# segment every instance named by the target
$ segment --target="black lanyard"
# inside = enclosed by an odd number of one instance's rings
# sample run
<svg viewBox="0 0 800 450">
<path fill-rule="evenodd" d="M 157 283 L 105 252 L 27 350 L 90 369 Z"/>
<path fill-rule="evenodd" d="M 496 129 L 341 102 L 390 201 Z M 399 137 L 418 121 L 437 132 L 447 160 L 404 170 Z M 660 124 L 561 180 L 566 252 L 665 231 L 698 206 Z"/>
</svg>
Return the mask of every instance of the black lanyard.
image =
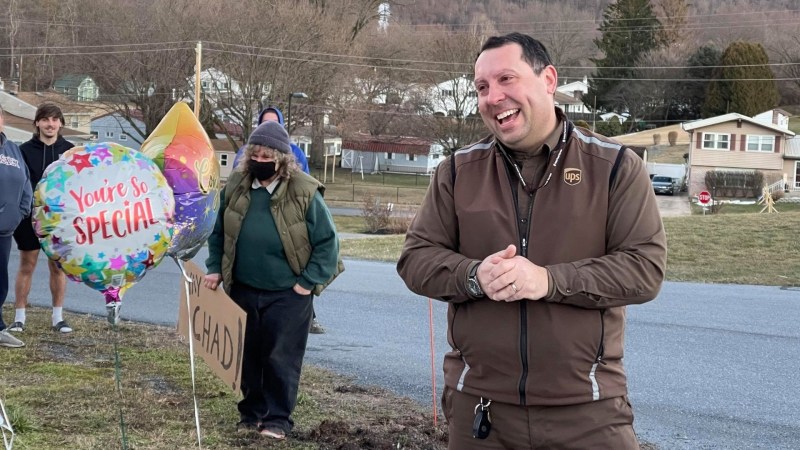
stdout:
<svg viewBox="0 0 800 450">
<path fill-rule="evenodd" d="M 557 168 L 561 158 L 567 139 L 573 128 L 573 126 L 568 119 L 563 119 L 563 129 L 561 137 L 555 147 L 549 152 L 548 157 L 547 165 L 549 168 L 546 174 L 543 178 L 543 182 L 536 188 L 529 192 L 531 193 L 543 188 L 548 184 Z M 523 188 L 527 190 L 527 184 L 523 177 L 520 169 L 516 162 L 508 155 L 504 148 L 500 144 L 501 153 L 513 168 L 519 179 Z M 555 160 L 551 166 L 550 162 L 554 153 L 555 155 Z"/>
<path fill-rule="evenodd" d="M 557 168 L 566 144 L 566 140 L 573 130 L 573 126 L 569 120 L 564 119 L 562 135 L 557 144 L 549 153 L 546 167 L 547 173 L 542 179 L 545 180 L 538 187 L 528 192 L 529 200 L 527 211 L 526 219 L 523 223 L 517 217 L 517 222 L 520 241 L 519 255 L 527 258 L 528 248 L 527 236 L 531 225 L 531 218 L 534 198 L 537 191 L 543 188 L 548 184 Z M 502 145 L 498 145 L 498 147 L 508 163 L 513 167 L 523 188 L 527 191 L 527 187 L 518 165 L 506 152 Z M 519 205 L 517 197 L 517 191 L 515 183 L 512 183 L 512 194 L 516 213 L 519 214 Z M 556 155 L 555 160 L 551 166 L 550 161 L 554 153 Z"/>
</svg>

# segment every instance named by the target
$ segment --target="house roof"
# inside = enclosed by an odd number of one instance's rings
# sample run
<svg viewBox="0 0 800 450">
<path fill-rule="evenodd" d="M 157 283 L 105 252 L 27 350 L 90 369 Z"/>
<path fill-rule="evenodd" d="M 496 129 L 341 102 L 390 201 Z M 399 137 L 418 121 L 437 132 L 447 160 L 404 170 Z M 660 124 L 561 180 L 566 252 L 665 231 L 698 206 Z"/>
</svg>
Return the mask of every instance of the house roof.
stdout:
<svg viewBox="0 0 800 450">
<path fill-rule="evenodd" d="M 48 102 L 53 103 L 60 107 L 63 113 L 68 114 L 89 114 L 93 116 L 107 112 L 108 106 L 99 103 L 85 102 L 78 102 L 72 100 L 63 94 L 51 90 L 40 92 L 19 92 L 16 94 L 19 99 L 27 103 L 36 107 L 44 102 Z"/>
<path fill-rule="evenodd" d="M 242 137 L 243 133 L 243 126 L 228 121 L 224 121 L 221 126 L 218 124 L 214 124 L 214 133 L 226 133 L 233 137 Z"/>
<path fill-rule="evenodd" d="M 222 152 L 231 152 L 235 153 L 241 145 L 241 141 L 237 141 L 238 145 L 234 146 L 228 139 L 211 139 L 210 141 L 214 150 Z"/>
<path fill-rule="evenodd" d="M 397 153 L 402 154 L 425 155 L 429 155 L 432 142 L 424 139 L 413 137 L 366 136 L 359 136 L 352 139 L 343 140 L 341 148 L 346 149 L 379 153 Z"/>
<path fill-rule="evenodd" d="M 581 104 L 584 102 L 581 100 L 579 100 L 572 95 L 559 91 L 555 91 L 554 96 L 555 102 L 560 105 L 567 104 Z"/>
<path fill-rule="evenodd" d="M 54 87 L 60 87 L 75 88 L 79 87 L 82 82 L 86 79 L 91 77 L 85 74 L 68 74 L 63 76 L 54 82 Z"/>
<path fill-rule="evenodd" d="M 737 113 L 730 113 L 728 114 L 722 115 L 706 119 L 699 120 L 682 124 L 682 128 L 687 131 L 691 131 L 716 125 L 723 123 L 740 120 L 747 123 L 772 130 L 778 133 L 794 136 L 795 133 L 786 129 L 781 128 L 773 124 L 766 124 L 758 121 L 750 117 Z"/>
<path fill-rule="evenodd" d="M 109 116 L 117 115 L 124 116 L 123 111 L 121 110 L 114 110 L 116 111 L 107 112 L 103 114 L 96 116 L 92 118 L 93 121 L 104 117 Z M 133 110 L 130 110 L 130 114 L 132 118 L 137 119 L 135 120 L 143 121 L 143 115 L 141 111 L 137 109 Z"/>
</svg>

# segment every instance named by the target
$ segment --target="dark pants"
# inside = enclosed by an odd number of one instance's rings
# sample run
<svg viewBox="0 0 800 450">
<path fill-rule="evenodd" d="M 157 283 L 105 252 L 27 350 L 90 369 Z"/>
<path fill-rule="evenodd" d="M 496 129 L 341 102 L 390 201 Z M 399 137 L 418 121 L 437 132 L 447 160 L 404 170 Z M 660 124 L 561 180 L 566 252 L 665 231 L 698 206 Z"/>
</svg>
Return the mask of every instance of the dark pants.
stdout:
<svg viewBox="0 0 800 450">
<path fill-rule="evenodd" d="M 289 433 L 294 423 L 290 416 L 295 408 L 302 365 L 312 317 L 312 295 L 303 296 L 290 289 L 283 291 L 263 291 L 237 283 L 232 288 L 231 297 L 247 314 L 241 386 L 243 399 L 238 405 L 241 422 L 262 423 L 264 427 L 277 428 Z"/>
<path fill-rule="evenodd" d="M 490 449 L 595 449 L 621 450 L 640 449 L 633 428 L 633 413 L 626 397 L 617 397 L 583 404 L 562 406 L 522 406 L 492 402 L 489 408 L 492 427 L 487 440 L 473 439 L 472 434 L 475 407 L 478 403 L 479 397 L 459 392 L 446 387 L 442 397 L 443 411 L 448 422 L 449 440 L 448 448 L 453 450 Z"/>
<path fill-rule="evenodd" d="M 3 330 L 7 327 L 2 318 L 2 308 L 5 302 L 8 293 L 9 285 L 8 269 L 10 254 L 12 240 L 12 236 L 0 236 L 0 330 Z"/>
</svg>

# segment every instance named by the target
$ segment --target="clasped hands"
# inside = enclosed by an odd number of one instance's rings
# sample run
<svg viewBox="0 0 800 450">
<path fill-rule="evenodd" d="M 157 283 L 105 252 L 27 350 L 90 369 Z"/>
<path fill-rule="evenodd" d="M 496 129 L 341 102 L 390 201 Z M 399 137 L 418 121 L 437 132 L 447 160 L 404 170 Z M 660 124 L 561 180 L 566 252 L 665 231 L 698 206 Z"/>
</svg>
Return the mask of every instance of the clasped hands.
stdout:
<svg viewBox="0 0 800 450">
<path fill-rule="evenodd" d="M 507 248 L 487 257 L 481 262 L 477 271 L 477 277 L 482 289 L 487 297 L 496 301 L 516 301 L 524 299 L 539 300 L 547 295 L 549 278 L 546 268 L 536 265 L 524 257 L 516 255 L 516 249 L 515 245 L 509 245 Z"/>
</svg>

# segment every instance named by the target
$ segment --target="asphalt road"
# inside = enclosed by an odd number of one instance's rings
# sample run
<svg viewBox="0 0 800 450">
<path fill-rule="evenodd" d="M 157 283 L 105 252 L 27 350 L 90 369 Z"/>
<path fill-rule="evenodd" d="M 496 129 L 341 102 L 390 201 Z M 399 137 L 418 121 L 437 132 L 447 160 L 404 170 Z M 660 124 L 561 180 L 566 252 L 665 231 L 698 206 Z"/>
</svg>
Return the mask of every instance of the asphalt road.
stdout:
<svg viewBox="0 0 800 450">
<path fill-rule="evenodd" d="M 666 283 L 657 301 L 629 308 L 625 363 L 629 376 L 630 397 L 636 414 L 636 428 L 641 438 L 664 449 L 800 449 L 800 390 L 797 385 L 800 362 L 800 292 L 770 287 Z M 318 316 L 329 333 L 310 336 L 306 361 L 352 377 L 357 383 L 380 385 L 430 406 L 432 399 L 428 300 L 410 293 L 396 274 L 393 264 L 346 260 L 347 270 L 315 303 Z M 167 259 L 126 294 L 122 311 L 123 319 L 173 325 L 177 318 L 179 279 L 177 266 Z M 80 284 L 69 283 L 66 305 L 69 310 L 105 316 L 102 295 Z M 441 359 L 447 348 L 445 336 L 445 304 L 433 301 L 433 316 L 437 389 L 442 392 Z M 43 257 L 37 269 L 31 301 L 38 306 L 50 305 Z M 11 279 L 19 257 L 12 249 Z M 203 255 L 195 259 L 202 266 Z"/>
</svg>

